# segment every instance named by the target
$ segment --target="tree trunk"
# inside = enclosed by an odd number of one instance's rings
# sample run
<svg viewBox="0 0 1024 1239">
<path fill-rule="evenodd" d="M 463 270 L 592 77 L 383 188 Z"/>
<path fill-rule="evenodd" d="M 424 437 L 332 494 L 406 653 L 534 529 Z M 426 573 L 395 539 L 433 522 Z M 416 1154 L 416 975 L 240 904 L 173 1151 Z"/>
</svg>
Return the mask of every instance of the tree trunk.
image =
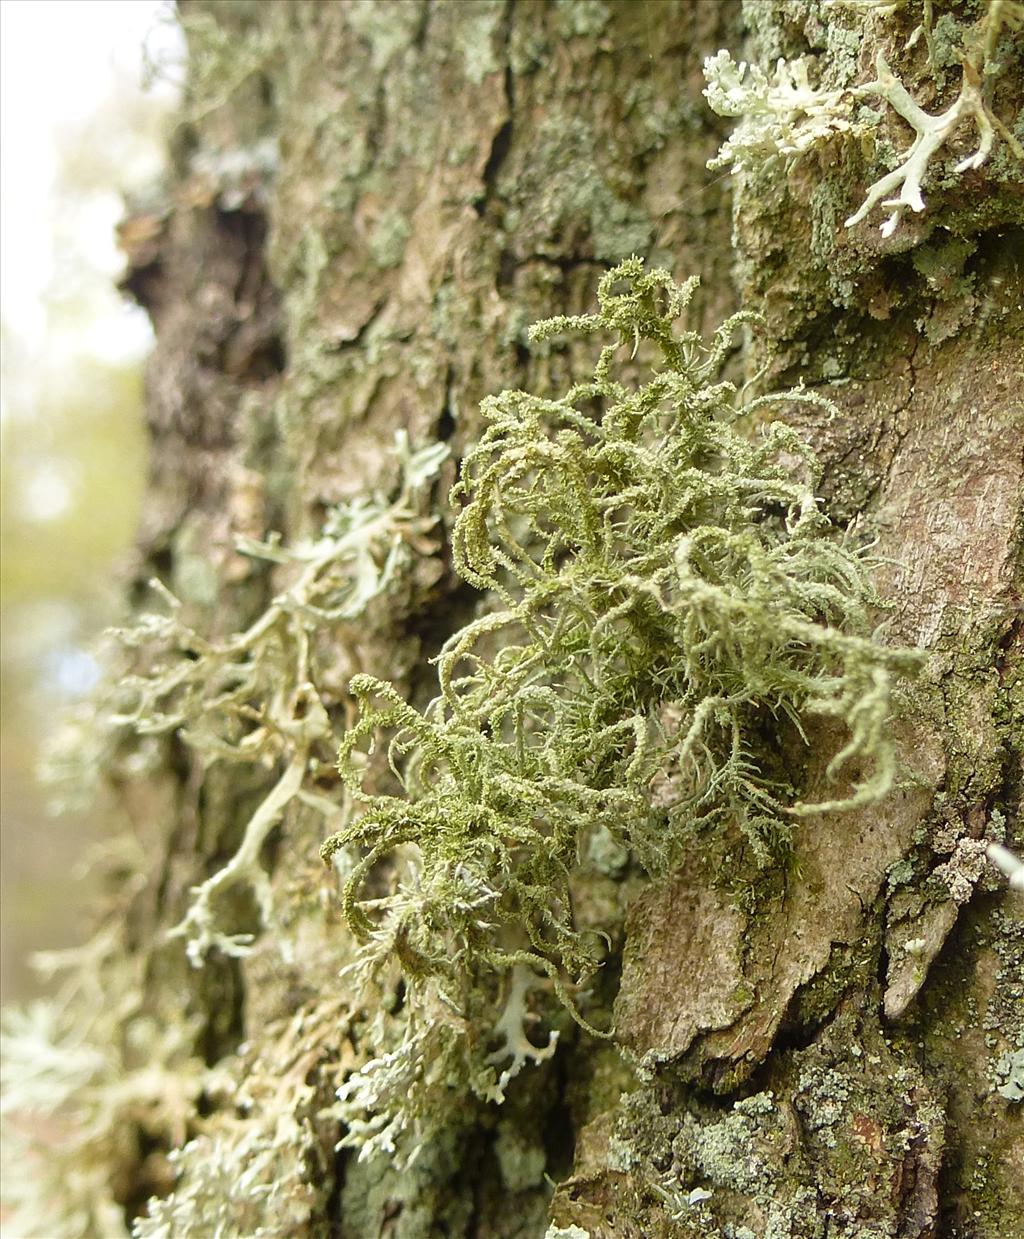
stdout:
<svg viewBox="0 0 1024 1239">
<path fill-rule="evenodd" d="M 929 115 L 952 105 L 991 10 L 968 2 L 923 18 L 920 7 L 820 0 L 343 0 L 327 3 L 182 3 L 190 54 L 189 88 L 165 197 L 127 220 L 128 288 L 150 311 L 158 334 L 147 397 L 153 461 L 131 606 L 167 613 L 143 583 L 156 575 L 181 602 L 177 630 L 146 635 L 130 668 L 149 677 L 208 657 L 182 626 L 223 647 L 293 589 L 333 510 L 363 496 L 387 527 L 385 540 L 338 564 L 366 574 L 366 590 L 308 626 L 297 678 L 287 643 L 248 646 L 267 699 L 249 695 L 254 760 L 216 759 L 212 740 L 240 742 L 245 726 L 204 686 L 184 739 L 169 719 L 108 733 L 102 756 L 125 820 L 92 976 L 71 986 L 105 1062 L 89 1079 L 89 1154 L 69 1138 L 82 1183 L 50 1233 L 167 1235 L 512 1236 L 832 1236 L 1001 1239 L 1024 1232 L 1024 908 L 984 857 L 990 840 L 1021 852 L 1020 798 L 1023 247 L 1022 169 L 1001 131 L 986 163 L 954 172 L 976 144 L 970 117 L 932 159 L 923 212 L 903 211 L 889 236 L 879 234 L 886 207 L 844 225 L 909 142 L 909 128 L 877 94 L 843 102 L 849 121 L 793 151 L 753 153 L 730 179 L 705 169 L 736 122 L 715 116 L 703 97 L 702 61 L 725 47 L 765 68 L 808 55 L 822 91 L 870 83 L 878 51 Z M 336 743 L 356 717 L 347 681 L 368 671 L 421 707 L 437 692 L 429 660 L 486 602 L 454 570 L 447 489 L 483 427 L 479 401 L 509 388 L 556 398 L 593 368 L 595 344 L 529 344 L 535 319 L 592 312 L 600 275 L 631 255 L 703 281 L 686 325 L 708 334 L 738 307 L 763 313 L 767 325 L 729 355 L 725 374 L 769 391 L 801 383 L 836 406 L 791 403 L 785 417 L 819 456 L 823 506 L 835 524 L 877 544 L 885 644 L 927 650 L 925 668 L 895 701 L 898 784 L 882 801 L 801 820 L 782 861 L 723 854 L 715 834 L 694 833 L 669 873 L 651 876 L 620 849 L 591 854 L 572 876 L 577 917 L 607 936 L 608 954 L 585 1002 L 588 1021 L 615 1027 L 612 1041 L 588 1035 L 538 991 L 534 1043 L 559 1030 L 558 1052 L 512 1079 L 500 1107 L 450 1079 L 450 1109 L 412 1163 L 350 1147 L 335 1090 L 389 1044 L 383 1026 L 402 1017 L 404 982 L 395 974 L 386 1010 L 361 1010 L 349 967 L 358 957 L 335 874 L 317 855 L 343 814 Z M 1024 95 L 1014 10 L 986 50 L 991 111 L 1011 129 Z M 210 897 L 212 925 L 195 916 L 195 887 L 230 863 L 256 819 L 255 865 Z M 808 728 L 805 785 L 823 788 L 834 725 L 820 719 Z M 421 484 L 404 481 L 396 431 L 418 456 Z M 379 754 L 368 776 L 389 787 Z"/>
</svg>

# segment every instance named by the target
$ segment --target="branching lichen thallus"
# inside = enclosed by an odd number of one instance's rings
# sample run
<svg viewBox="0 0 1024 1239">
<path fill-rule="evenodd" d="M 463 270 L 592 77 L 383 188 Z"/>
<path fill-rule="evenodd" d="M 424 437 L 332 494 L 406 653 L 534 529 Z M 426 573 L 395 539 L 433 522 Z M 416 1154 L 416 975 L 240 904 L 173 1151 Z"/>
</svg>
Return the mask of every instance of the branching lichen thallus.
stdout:
<svg viewBox="0 0 1024 1239">
<path fill-rule="evenodd" d="M 694 841 L 711 848 L 727 829 L 768 864 L 798 818 L 862 806 L 886 794 L 896 765 L 887 726 L 893 680 L 917 664 L 916 654 L 884 647 L 871 634 L 873 595 L 864 558 L 832 528 L 814 495 L 815 458 L 793 429 L 776 422 L 748 439 L 737 430 L 736 388 L 717 377 L 746 313 L 729 318 L 706 345 L 695 332 L 675 330 L 699 281 L 682 284 L 632 258 L 603 277 L 597 314 L 554 318 L 532 328 L 534 342 L 572 333 L 611 333 L 592 378 L 553 400 L 514 390 L 484 401 L 487 430 L 467 455 L 451 501 L 461 507 L 452 535 L 458 572 L 485 593 L 480 615 L 450 638 L 438 658 L 439 696 L 421 713 L 387 683 L 362 673 L 350 682 L 361 714 L 341 745 L 340 772 L 365 811 L 322 849 L 345 874 L 344 906 L 349 926 L 364 945 L 360 968 L 368 977 L 396 964 L 405 978 L 409 1021 L 445 1007 L 465 1032 L 485 1009 L 495 1021 L 524 964 L 548 976 L 573 1015 L 583 1020 L 568 987 L 595 966 L 595 936 L 575 926 L 569 883 L 587 836 L 604 829 L 648 871 L 663 871 Z M 838 791 L 825 802 L 808 803 L 760 755 L 773 728 L 809 737 L 808 720 L 824 718 L 841 737 L 827 767 Z M 365 742 L 385 733 L 400 794 L 367 793 Z M 741 410 L 747 420 L 775 405 L 828 402 L 799 390 L 757 398 Z M 388 857 L 396 861 L 390 884 L 364 899 L 367 879 Z M 642 366 L 653 345 L 656 362 L 648 381 L 636 384 L 621 375 Z"/>
</svg>

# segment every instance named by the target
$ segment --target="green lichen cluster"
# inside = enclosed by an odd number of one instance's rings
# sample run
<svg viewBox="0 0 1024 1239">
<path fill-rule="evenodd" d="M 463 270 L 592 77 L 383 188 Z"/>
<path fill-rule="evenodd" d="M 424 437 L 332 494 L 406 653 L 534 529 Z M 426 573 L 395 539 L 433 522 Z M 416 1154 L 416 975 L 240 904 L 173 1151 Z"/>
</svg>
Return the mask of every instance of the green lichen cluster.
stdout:
<svg viewBox="0 0 1024 1239">
<path fill-rule="evenodd" d="M 492 603 L 448 641 L 437 658 L 440 695 L 420 713 L 389 684 L 361 673 L 349 685 L 361 713 L 341 745 L 339 771 L 365 812 L 322 849 L 346 875 L 344 905 L 349 925 L 365 949 L 358 971 L 367 982 L 398 970 L 406 985 L 402 1038 L 342 1090 L 350 1143 L 386 1150 L 455 1078 L 495 1100 L 526 1059 L 547 1056 L 526 1039 L 527 991 L 542 972 L 585 1027 L 570 988 L 598 964 L 601 943 L 575 925 L 570 882 L 584 842 L 602 828 L 651 873 L 677 862 L 686 845 L 711 846 L 717 834 L 739 836 L 763 864 L 773 859 L 797 819 L 863 806 L 886 794 L 896 767 L 887 728 L 893 681 L 915 665 L 917 656 L 880 645 L 871 635 L 873 596 L 864 558 L 837 536 L 815 499 L 813 456 L 790 428 L 775 422 L 752 440 L 739 432 L 736 388 L 717 377 L 743 315 L 733 316 L 706 345 L 696 333 L 676 330 L 698 281 L 680 285 L 633 257 L 601 279 L 598 314 L 550 319 L 532 328 L 535 342 L 571 333 L 609 333 L 592 378 L 552 401 L 514 390 L 483 402 L 489 427 L 467 456 L 451 501 L 460 507 L 453 538 L 457 570 Z M 824 758 L 836 794 L 818 802 L 800 796 L 804 725 L 811 718 L 842 735 Z M 395 792 L 372 795 L 363 789 L 368 754 L 379 735 L 386 735 Z M 802 390 L 757 398 L 741 410 L 748 415 L 791 402 L 825 402 Z M 647 382 L 633 381 L 637 359 L 653 364 Z M 503 1043 L 487 1056 L 487 1021 Z M 397 878 L 388 886 L 382 862 L 390 860 Z"/>
</svg>

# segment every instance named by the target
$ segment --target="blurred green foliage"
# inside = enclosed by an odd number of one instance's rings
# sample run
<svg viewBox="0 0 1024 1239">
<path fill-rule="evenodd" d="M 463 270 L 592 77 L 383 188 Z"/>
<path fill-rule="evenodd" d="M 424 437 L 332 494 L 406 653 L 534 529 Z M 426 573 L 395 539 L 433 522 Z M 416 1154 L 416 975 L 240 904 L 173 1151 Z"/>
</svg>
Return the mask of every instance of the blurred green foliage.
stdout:
<svg viewBox="0 0 1024 1239">
<path fill-rule="evenodd" d="M 0 461 L 0 687 L 4 706 L 0 718 L 0 776 L 3 782 L 3 984 L 6 997 L 28 984 L 27 955 L 31 950 L 65 944 L 75 933 L 75 910 L 83 895 L 75 892 L 65 857 L 81 858 L 84 843 L 96 833 L 82 817 L 51 823 L 32 771 L 54 713 L 87 684 L 93 668 L 87 651 L 92 636 L 113 617 L 113 564 L 132 538 L 145 474 L 139 361 L 111 365 L 84 354 L 65 359 L 59 369 L 36 364 L 5 339 L 5 410 Z M 50 846 L 40 849 L 37 842 L 44 831 Z"/>
<path fill-rule="evenodd" d="M 0 777 L 3 786 L 2 847 L 2 981 L 5 997 L 15 997 L 28 983 L 27 955 L 35 949 L 66 945 L 75 937 L 74 911 L 87 901 L 72 875 L 98 830 L 82 817 L 51 822 L 33 773 L 41 746 L 60 708 L 86 688 L 95 671 L 88 648 L 100 629 L 117 619 L 116 562 L 132 542 L 146 473 L 142 405 L 142 363 L 151 334 L 142 309 L 128 306 L 115 288 L 121 263 L 113 240 L 124 192 L 136 192 L 158 179 L 163 160 L 163 129 L 176 92 L 167 85 L 149 94 L 142 89 L 143 41 L 148 26 L 160 48 L 172 50 L 177 35 L 156 5 L 100 5 L 91 3 L 66 6 L 11 3 L 4 8 L 4 298 L 0 313 L 2 357 L 2 417 L 0 431 Z"/>
<path fill-rule="evenodd" d="M 3 551 L 0 574 L 5 620 L 18 621 L 10 612 L 40 599 L 60 599 L 79 607 L 93 604 L 109 572 L 112 557 L 123 548 L 132 531 L 141 495 L 144 452 L 139 414 L 142 396 L 138 363 L 113 367 L 86 355 L 74 358 L 67 371 L 55 375 L 45 372 L 33 377 L 25 393 L 32 401 L 32 413 L 13 408 L 4 422 L 0 474 Z"/>
</svg>

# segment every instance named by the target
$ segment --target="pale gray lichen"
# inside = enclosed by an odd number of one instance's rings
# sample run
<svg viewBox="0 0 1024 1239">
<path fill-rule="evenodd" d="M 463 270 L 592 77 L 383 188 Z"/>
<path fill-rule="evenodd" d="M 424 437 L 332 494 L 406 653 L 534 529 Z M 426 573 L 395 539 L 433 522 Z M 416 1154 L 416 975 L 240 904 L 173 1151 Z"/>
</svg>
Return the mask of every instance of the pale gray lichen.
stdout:
<svg viewBox="0 0 1024 1239">
<path fill-rule="evenodd" d="M 810 84 L 808 59 L 778 60 L 771 76 L 755 65 L 737 64 L 725 49 L 706 59 L 704 69 L 708 84 L 704 92 L 713 111 L 740 120 L 709 168 L 728 166 L 740 174 L 781 156 L 790 162 L 835 135 L 861 136 L 870 130 L 867 115 L 857 110 L 861 100 L 874 95 L 910 125 L 916 136 L 895 167 L 871 184 L 860 207 L 844 223 L 849 229 L 862 221 L 879 205 L 891 212 L 879 227 L 884 238 L 893 235 L 907 209 L 920 214 L 925 208 L 922 184 L 934 159 L 966 121 L 973 122 L 979 135 L 976 149 L 953 167 L 954 177 L 985 164 L 999 135 L 1017 159 L 1024 159 L 1022 146 L 993 110 L 985 91 L 1001 69 L 995 54 L 1002 31 L 1024 29 L 1024 6 L 1015 0 L 991 0 L 962 60 L 961 89 L 955 101 L 942 114 L 929 114 L 917 103 L 891 69 L 881 49 L 876 53 L 874 81 L 828 89 Z M 925 36 L 933 71 L 936 67 L 929 17 L 918 30 Z M 869 8 L 881 15 L 896 10 L 894 5 L 869 1 L 849 7 Z"/>
<path fill-rule="evenodd" d="M 790 62 L 780 58 L 770 76 L 757 66 L 735 61 L 724 48 L 704 61 L 704 73 L 708 83 L 703 93 L 713 111 L 722 116 L 738 118 L 740 122 L 708 166 L 712 171 L 729 165 L 734 172 L 747 170 L 777 156 L 792 159 L 833 134 L 856 131 L 849 90 L 825 90 L 813 87 L 809 79 L 809 60 L 802 58 Z"/>
<path fill-rule="evenodd" d="M 276 539 L 239 539 L 239 549 L 253 559 L 273 563 L 279 589 L 248 629 L 222 637 L 206 636 L 186 620 L 187 607 L 160 583 L 153 586 L 166 612 L 145 614 L 117 634 L 111 672 L 76 718 L 65 724 L 49 758 L 51 777 L 78 790 L 101 769 L 117 776 L 143 778 L 161 755 L 149 746 L 175 733 L 199 755 L 204 770 L 215 762 L 244 763 L 266 770 L 263 792 L 229 861 L 192 891 L 190 906 L 171 936 L 185 939 L 190 961 L 199 966 L 212 948 L 233 956 L 248 953 L 253 938 L 228 926 L 231 894 L 250 892 L 277 949 L 289 955 L 289 934 L 278 920 L 263 851 L 270 833 L 293 805 L 302 805 L 334 828 L 346 820 L 346 805 L 318 791 L 316 779 L 336 743 L 328 710 L 336 701 L 328 676 L 356 669 L 352 628 L 376 601 L 393 592 L 435 544 L 424 495 L 448 452 L 439 443 L 414 452 L 401 434 L 396 445 L 401 481 L 394 496 L 372 495 L 331 510 L 317 537 L 285 547 Z M 151 955 L 131 954 L 111 928 L 61 962 L 69 977 L 56 1003 L 5 1015 L 3 1105 L 6 1143 L 19 1148 L 26 1173 L 5 1187 L 5 1200 L 23 1231 L 73 1237 L 126 1234 L 112 1181 L 138 1179 L 139 1139 L 148 1140 L 163 1175 L 178 1174 L 179 1188 L 167 1202 L 154 1205 L 139 1234 L 182 1234 L 220 1209 L 226 1233 L 288 1235 L 314 1204 L 308 1162 L 322 1143 L 303 1107 L 305 1074 L 287 1097 L 255 1072 L 245 1079 L 266 1121 L 254 1124 L 228 1106 L 200 1134 L 193 1131 L 199 1096 L 212 1097 L 216 1084 L 192 1052 L 200 1030 L 181 1010 L 182 994 L 172 986 L 173 1018 L 142 1006 L 147 989 L 138 974 Z M 119 862 L 144 886 L 151 861 L 133 841 L 119 842 Z M 319 637 L 328 628 L 335 639 L 328 652 Z"/>
<path fill-rule="evenodd" d="M 361 1162 L 383 1153 L 393 1158 L 407 1132 L 413 1139 L 407 1140 L 403 1164 L 407 1169 L 426 1148 L 426 1129 L 417 1110 L 412 1103 L 432 1093 L 442 1094 L 455 1083 L 447 1069 L 450 1059 L 450 1045 L 457 1031 L 448 1022 L 423 1022 L 417 1029 L 407 1031 L 395 1050 L 379 1054 L 338 1087 L 335 1115 L 344 1125 L 345 1132 L 337 1147 L 357 1149 Z"/>
<path fill-rule="evenodd" d="M 980 167 L 990 155 L 996 134 L 992 115 L 981 93 L 982 79 L 974 65 L 965 61 L 960 95 L 945 112 L 935 116 L 922 109 L 892 72 L 880 51 L 876 58 L 876 80 L 857 89 L 856 95 L 875 94 L 884 99 L 914 130 L 915 140 L 902 157 L 898 167 L 880 178 L 870 186 L 861 207 L 846 220 L 846 227 L 852 227 L 865 218 L 878 204 L 892 212 L 879 228 L 883 237 L 892 236 L 907 208 L 919 213 L 926 209 L 921 186 L 933 158 L 967 119 L 972 120 L 977 127 L 979 140 L 976 150 L 955 165 L 954 175 Z M 890 197 L 898 189 L 898 196 Z"/>
<path fill-rule="evenodd" d="M 681 1235 L 790 1239 L 821 1234 L 830 1223 L 844 1233 L 861 1236 L 867 1218 L 871 1234 L 892 1239 L 904 1225 L 908 1203 L 898 1192 L 879 1198 L 873 1183 L 909 1172 L 921 1183 L 933 1183 L 940 1161 L 947 1115 L 918 1070 L 879 1045 L 887 1059 L 864 1051 L 856 1019 L 840 1013 L 837 1024 L 810 1048 L 776 1058 L 776 1088 L 727 1104 L 702 1100 L 698 1091 L 675 1092 L 666 1077 L 623 1097 L 615 1110 L 607 1166 L 619 1176 L 627 1176 L 636 1200 L 648 1197 L 646 1218 L 656 1223 L 645 1229 L 643 1215 L 637 1218 L 639 1233 L 677 1233 L 664 1227 L 666 1210 Z"/>
<path fill-rule="evenodd" d="M 835 1148 L 837 1141 L 837 1128 L 844 1117 L 853 1088 L 853 1082 L 845 1069 L 821 1067 L 811 1062 L 797 1080 L 794 1104 L 809 1132 L 814 1132 L 822 1144 L 829 1148 Z"/>
<path fill-rule="evenodd" d="M 504 1009 L 493 1030 L 502 1043 L 488 1058 L 488 1062 L 500 1066 L 506 1059 L 511 1061 L 503 1069 L 487 1099 L 499 1102 L 504 1101 L 506 1087 L 521 1071 L 528 1061 L 539 1063 L 551 1057 L 557 1048 L 558 1030 L 550 1031 L 546 1047 L 538 1048 L 529 1040 L 524 1031 L 528 1015 L 526 996 L 535 977 L 523 964 L 513 968 Z"/>
<path fill-rule="evenodd" d="M 1016 1103 L 1024 1101 L 1024 1047 L 1018 1050 L 1005 1052 L 994 1064 L 993 1071 L 996 1081 L 996 1092 L 1007 1100 Z"/>
<path fill-rule="evenodd" d="M 159 580 L 151 583 L 166 613 L 148 612 L 115 634 L 123 650 L 134 657 L 127 674 L 111 674 L 81 712 L 83 717 L 60 732 L 46 762 L 49 781 L 78 787 L 89 763 L 113 753 L 125 738 L 176 735 L 197 752 L 207 768 L 215 762 L 256 764 L 278 773 L 244 827 L 242 841 L 229 861 L 193 890 L 189 909 L 170 935 L 184 939 L 190 959 L 197 967 L 214 947 L 229 956 L 245 955 L 254 935 L 222 929 L 218 909 L 229 892 L 247 886 L 255 897 L 263 929 L 272 928 L 285 956 L 289 945 L 275 914 L 271 880 L 260 859 L 264 844 L 291 804 L 298 801 L 322 815 L 330 830 L 344 821 L 346 809 L 314 789 L 312 776 L 337 743 L 321 689 L 324 671 L 316 634 L 329 624 L 344 651 L 346 628 L 360 620 L 417 556 L 433 548 L 429 536 L 436 519 L 424 513 L 423 493 L 449 452 L 441 443 L 414 451 L 401 431 L 395 449 L 403 475 L 398 496 L 361 498 L 331 510 L 316 539 L 284 547 L 278 539 L 238 538 L 238 550 L 251 558 L 276 565 L 284 586 L 249 627 L 222 640 L 205 636 L 185 620 L 185 606 Z M 330 673 L 338 674 L 336 647 Z"/>
<path fill-rule="evenodd" d="M 4 1234 L 58 1236 L 62 1239 L 128 1239 L 119 1185 L 140 1178 L 140 1146 L 152 1148 L 151 1172 L 159 1167 L 162 1150 L 183 1142 L 204 1087 L 207 1072 L 193 1050 L 198 1028 L 176 1005 L 173 1018 L 146 1005 L 141 994 L 142 960 L 129 958 L 114 925 L 77 950 L 36 957 L 43 975 L 63 977 L 55 998 L 3 1010 L 0 1055 L 3 1088 L 0 1103 L 0 1132 L 5 1158 L 18 1174 L 3 1174 Z"/>
<path fill-rule="evenodd" d="M 985 870 L 986 841 L 963 837 L 957 843 L 954 853 L 948 861 L 936 867 L 933 874 L 947 889 L 951 898 L 958 904 L 966 903 L 973 893 L 979 879 Z"/>
<path fill-rule="evenodd" d="M 318 1233 L 331 1183 L 328 1145 L 322 1135 L 325 1084 L 340 1071 L 345 1060 L 347 1020 L 344 1002 L 333 996 L 304 1006 L 280 1026 L 264 1030 L 259 1054 L 244 1045 L 237 1057 L 205 1073 L 203 1095 L 214 1111 L 196 1124 L 201 1130 L 169 1154 L 169 1166 L 177 1181 L 167 1197 L 149 1199 L 145 1214 L 134 1220 L 132 1239 L 174 1239 L 190 1235 L 213 1235 L 251 1239 L 288 1239 L 297 1234 Z"/>
<path fill-rule="evenodd" d="M 684 1186 L 696 1178 L 721 1190 L 758 1194 L 767 1187 L 775 1174 L 777 1133 L 783 1123 L 772 1093 L 766 1091 L 736 1102 L 729 1113 L 714 1123 L 701 1122 L 693 1116 L 686 1115 L 674 1145 Z"/>
</svg>

